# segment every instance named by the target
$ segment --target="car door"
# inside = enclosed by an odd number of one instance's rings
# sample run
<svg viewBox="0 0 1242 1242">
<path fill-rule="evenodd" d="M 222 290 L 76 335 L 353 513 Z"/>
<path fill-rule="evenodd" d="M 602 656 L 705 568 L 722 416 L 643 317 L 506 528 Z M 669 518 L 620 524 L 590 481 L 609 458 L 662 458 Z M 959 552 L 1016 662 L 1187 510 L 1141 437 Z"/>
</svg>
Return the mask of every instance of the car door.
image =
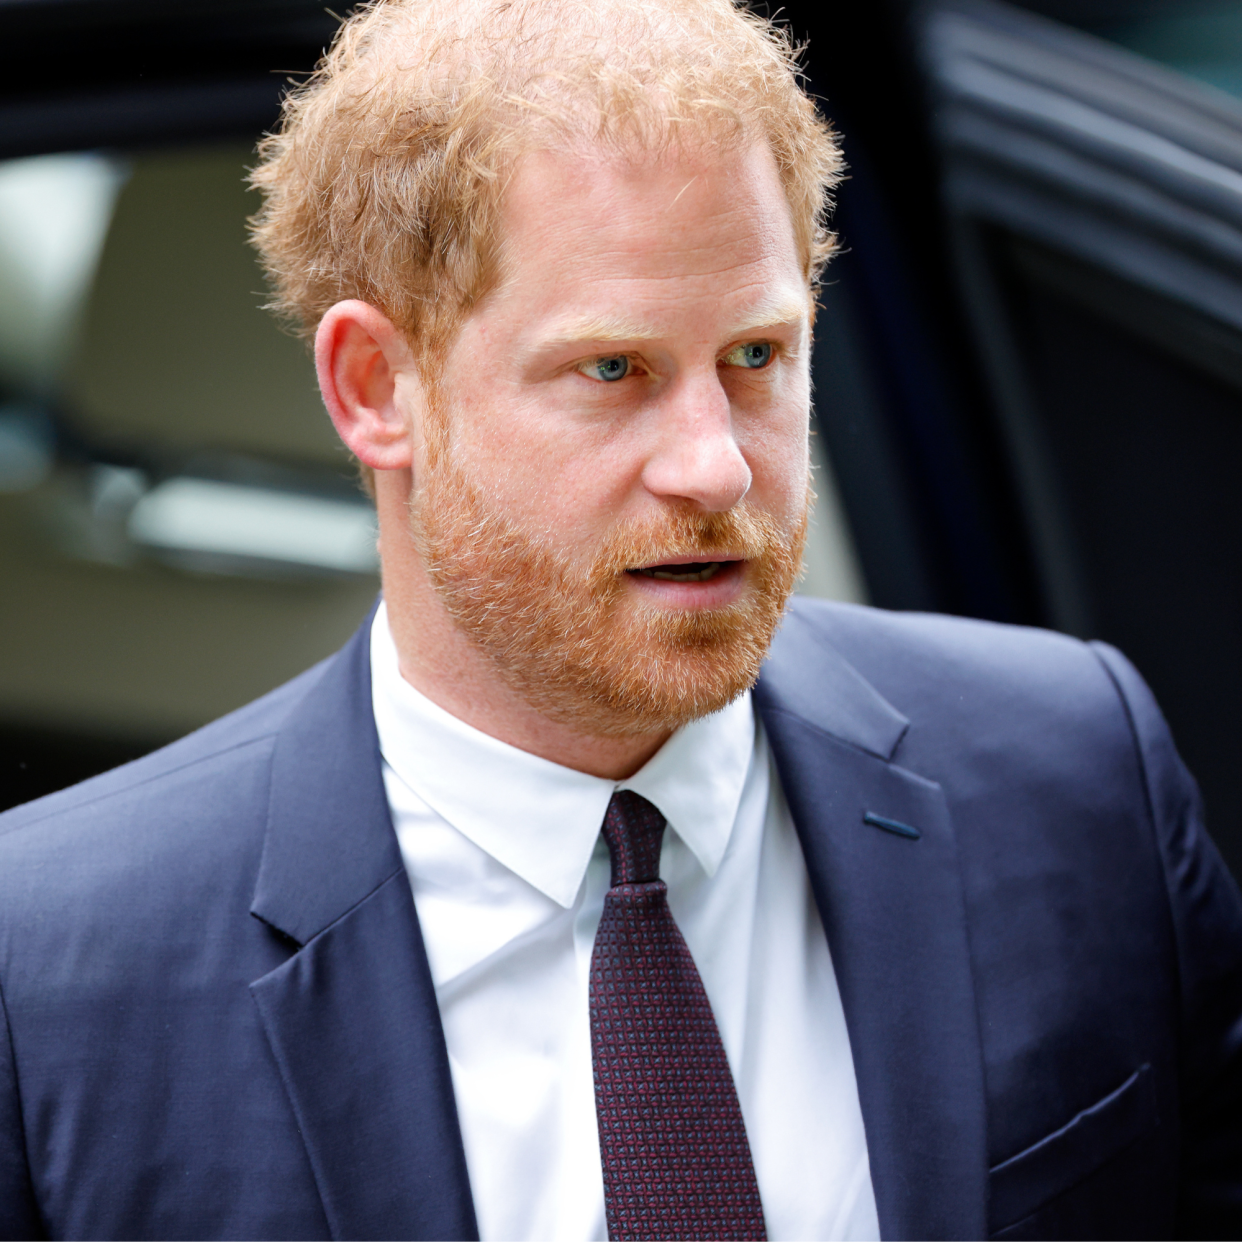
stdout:
<svg viewBox="0 0 1242 1242">
<path fill-rule="evenodd" d="M 1037 572 L 1045 622 L 1073 634 L 1112 641 L 1134 660 L 1156 691 L 1206 799 L 1208 824 L 1238 874 L 1242 870 L 1242 767 L 1237 760 L 1236 704 L 1242 695 L 1242 181 L 1242 102 L 1100 38 L 1002 4 L 949 1 L 925 9 L 916 28 L 941 168 L 948 245 Z"/>
</svg>

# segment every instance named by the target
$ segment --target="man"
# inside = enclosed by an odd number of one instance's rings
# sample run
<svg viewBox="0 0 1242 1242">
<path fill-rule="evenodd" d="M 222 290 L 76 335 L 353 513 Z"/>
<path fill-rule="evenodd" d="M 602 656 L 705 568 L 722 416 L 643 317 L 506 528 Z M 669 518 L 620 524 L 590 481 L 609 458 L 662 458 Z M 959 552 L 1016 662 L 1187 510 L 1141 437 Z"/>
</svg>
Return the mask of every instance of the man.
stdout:
<svg viewBox="0 0 1242 1242">
<path fill-rule="evenodd" d="M 379 513 L 384 600 L 344 651 L 263 700 L 142 761 L 0 819 L 0 1187 L 0 1220 L 9 1237 L 894 1237 L 1230 1235 L 1242 1222 L 1242 905 L 1200 823 L 1195 792 L 1146 687 L 1118 653 L 1049 634 L 789 601 L 806 525 L 811 292 L 831 245 L 822 216 L 840 162 L 775 30 L 723 0 L 477 0 L 467 6 L 388 0 L 347 21 L 319 75 L 293 97 L 254 177 L 267 196 L 255 233 L 283 309 L 313 333 L 323 398 L 343 440 L 368 473 Z"/>
</svg>

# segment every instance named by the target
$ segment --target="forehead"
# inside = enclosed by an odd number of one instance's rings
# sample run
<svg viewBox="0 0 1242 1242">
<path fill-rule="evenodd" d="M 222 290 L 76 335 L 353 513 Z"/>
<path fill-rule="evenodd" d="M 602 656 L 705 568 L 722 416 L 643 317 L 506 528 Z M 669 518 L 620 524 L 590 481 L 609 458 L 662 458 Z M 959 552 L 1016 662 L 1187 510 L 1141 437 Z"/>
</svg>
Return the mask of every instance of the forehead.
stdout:
<svg viewBox="0 0 1242 1242">
<path fill-rule="evenodd" d="M 752 311 L 761 306 L 805 303 L 806 293 L 788 204 L 773 157 L 764 143 L 646 155 L 624 155 L 602 146 L 532 152 L 517 164 L 502 205 L 502 277 L 496 300 L 532 318 L 568 314 L 618 314 L 674 321 L 690 302 L 717 301 L 722 312 Z"/>
</svg>

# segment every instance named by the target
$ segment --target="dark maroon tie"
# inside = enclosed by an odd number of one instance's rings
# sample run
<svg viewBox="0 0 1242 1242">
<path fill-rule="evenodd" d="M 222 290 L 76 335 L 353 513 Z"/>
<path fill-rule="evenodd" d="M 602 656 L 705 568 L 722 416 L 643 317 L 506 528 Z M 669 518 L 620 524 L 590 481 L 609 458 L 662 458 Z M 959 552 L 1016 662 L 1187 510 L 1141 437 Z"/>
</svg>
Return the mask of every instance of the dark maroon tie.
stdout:
<svg viewBox="0 0 1242 1242">
<path fill-rule="evenodd" d="M 612 856 L 612 886 L 606 897 L 591 961 L 590 1008 L 595 1093 L 609 1238 L 614 1242 L 629 1239 L 764 1239 L 766 1235 L 759 1193 L 736 1090 L 706 993 L 688 948 L 668 908 L 666 884 L 657 877 L 665 820 L 653 804 L 632 791 L 617 791 L 610 801 L 602 831 Z"/>
</svg>

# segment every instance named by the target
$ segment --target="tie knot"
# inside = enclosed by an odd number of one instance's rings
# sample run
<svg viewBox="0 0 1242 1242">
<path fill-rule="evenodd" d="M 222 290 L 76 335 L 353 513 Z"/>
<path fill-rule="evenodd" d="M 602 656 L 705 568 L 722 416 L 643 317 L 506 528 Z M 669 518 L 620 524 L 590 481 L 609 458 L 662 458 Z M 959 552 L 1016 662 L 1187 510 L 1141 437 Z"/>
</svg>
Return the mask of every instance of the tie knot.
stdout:
<svg viewBox="0 0 1242 1242">
<path fill-rule="evenodd" d="M 611 885 L 647 883 L 658 879 L 662 838 L 666 822 L 659 810 L 649 801 L 633 791 L 614 791 L 605 816 L 602 833 L 611 853 Z"/>
</svg>

